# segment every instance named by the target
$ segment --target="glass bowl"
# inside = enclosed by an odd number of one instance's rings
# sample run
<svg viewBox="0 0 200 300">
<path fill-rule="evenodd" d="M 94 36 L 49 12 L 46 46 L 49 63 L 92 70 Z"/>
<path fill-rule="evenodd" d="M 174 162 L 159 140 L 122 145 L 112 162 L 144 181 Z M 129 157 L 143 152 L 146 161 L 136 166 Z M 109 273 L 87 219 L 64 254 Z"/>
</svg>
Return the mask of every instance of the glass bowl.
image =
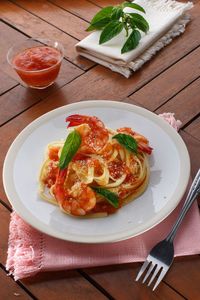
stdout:
<svg viewBox="0 0 200 300">
<path fill-rule="evenodd" d="M 48 39 L 30 38 L 25 41 L 21 43 L 16 44 L 8 50 L 7 57 L 8 62 L 17 73 L 26 85 L 32 88 L 39 89 L 43 89 L 53 84 L 55 81 L 58 75 L 63 57 L 64 57 L 64 50 L 63 46 L 60 42 Z"/>
</svg>

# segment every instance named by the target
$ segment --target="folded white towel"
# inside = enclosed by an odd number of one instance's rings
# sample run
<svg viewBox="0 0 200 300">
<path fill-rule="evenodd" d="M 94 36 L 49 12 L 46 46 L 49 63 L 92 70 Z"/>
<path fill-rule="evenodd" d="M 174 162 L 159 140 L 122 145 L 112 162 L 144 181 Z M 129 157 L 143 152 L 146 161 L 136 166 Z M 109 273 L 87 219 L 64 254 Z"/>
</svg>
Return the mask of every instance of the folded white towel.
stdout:
<svg viewBox="0 0 200 300">
<path fill-rule="evenodd" d="M 133 50 L 127 53 L 121 54 L 121 49 L 127 38 L 124 30 L 117 36 L 104 44 L 99 45 L 99 38 L 102 31 L 96 31 L 92 33 L 76 45 L 76 49 L 79 54 L 98 63 L 107 67 L 116 72 L 118 72 L 128 78 L 132 73 L 138 69 L 158 51 L 168 44 L 177 36 L 184 32 L 186 24 L 190 21 L 189 16 L 185 14 L 187 10 L 191 9 L 193 6 L 192 2 L 182 3 L 172 0 L 138 0 L 133 2 L 142 6 L 145 10 L 146 14 L 141 13 L 149 23 L 150 28 L 147 34 L 141 33 L 142 37 L 138 46 Z M 133 8 L 125 8 L 126 11 L 133 12 Z"/>
</svg>

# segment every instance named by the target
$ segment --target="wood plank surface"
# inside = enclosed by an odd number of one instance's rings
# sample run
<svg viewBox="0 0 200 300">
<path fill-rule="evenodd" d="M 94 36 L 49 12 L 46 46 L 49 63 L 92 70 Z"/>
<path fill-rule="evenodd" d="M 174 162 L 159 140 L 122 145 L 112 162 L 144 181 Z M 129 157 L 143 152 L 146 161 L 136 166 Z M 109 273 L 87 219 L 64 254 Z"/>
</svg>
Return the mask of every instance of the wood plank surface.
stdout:
<svg viewBox="0 0 200 300">
<path fill-rule="evenodd" d="M 10 278 L 5 276 L 5 271 L 0 268 L 0 274 L 1 290 L 0 294 L 2 300 L 15 300 L 13 299 L 27 300 L 34 299 L 26 293 L 19 285 Z"/>
<path fill-rule="evenodd" d="M 174 112 L 176 118 L 182 121 L 180 133 L 187 146 L 191 158 L 192 178 L 200 167 L 200 102 L 199 98 L 200 80 L 200 0 L 193 1 L 195 7 L 190 11 L 191 21 L 187 26 L 184 34 L 176 38 L 173 42 L 158 53 L 139 70 L 128 79 L 122 76 L 77 55 L 75 48 L 75 44 L 89 34 L 85 30 L 93 16 L 104 6 L 115 5 L 122 2 L 118 0 L 48 0 L 29 1 L 23 0 L 1 0 L 0 5 L 0 30 L 2 43 L 0 43 L 0 134 L 1 147 L 0 156 L 0 167 L 2 171 L 4 159 L 9 147 L 19 132 L 38 117 L 47 112 L 58 107 L 79 101 L 85 101 L 95 99 L 115 100 L 139 105 L 157 113 Z M 155 292 L 141 283 L 136 283 L 134 279 L 142 263 L 89 268 L 82 270 L 62 271 L 42 273 L 16 283 L 12 277 L 8 277 L 5 270 L 5 265 L 7 254 L 9 224 L 11 207 L 5 194 L 2 181 L 2 172 L 0 172 L 0 216 L 1 220 L 0 233 L 1 240 L 0 263 L 0 300 L 25 299 L 42 300 L 46 298 L 50 300 L 64 299 L 75 300 L 95 299 L 138 300 L 177 300 L 181 299 L 196 300 L 200 299 L 200 287 L 199 283 L 200 271 L 200 255 L 176 258 L 171 269 Z M 35 90 L 27 88 L 8 64 L 6 60 L 7 50 L 15 43 L 23 41 L 28 37 L 44 37 L 58 40 L 63 43 L 65 50 L 65 56 L 59 76 L 55 84 L 44 90 Z"/>
<path fill-rule="evenodd" d="M 74 37 L 78 40 L 80 40 L 85 37 L 88 33 L 85 31 L 89 24 L 85 21 L 70 13 L 69 12 L 58 7 L 48 1 L 44 0 L 36 0 L 38 1 L 32 0 L 27 1 L 25 0 L 13 0 L 16 4 L 30 12 L 36 16 L 58 28 L 63 31 Z"/>
<path fill-rule="evenodd" d="M 18 82 L 14 80 L 9 76 L 1 70 L 0 77 L 0 83 L 1 81 L 0 90 L 0 95 L 9 90 L 13 88 L 18 85 Z"/>
<path fill-rule="evenodd" d="M 0 70 L 16 81 L 19 82 L 19 78 L 15 71 L 14 71 L 8 63 L 6 58 L 9 48 L 13 46 L 15 44 L 20 43 L 26 40 L 27 38 L 25 35 L 17 31 L 1 21 L 0 22 L 0 26 L 1 38 L 3 42 L 4 43 L 0 43 Z M 1 11 L 0 13 L 1 15 Z"/>
<path fill-rule="evenodd" d="M 183 90 L 170 100 L 163 105 L 158 109 L 155 111 L 158 113 L 169 112 L 173 111 L 175 113 L 176 117 L 177 118 L 181 120 L 183 126 L 198 115 L 199 112 L 198 112 L 200 105 L 199 95 L 198 91 L 200 87 L 200 78 L 197 79 L 197 80 L 191 83 L 188 87 L 189 88 L 184 88 Z M 184 106 L 184 110 L 180 110 L 180 106 Z"/>
<path fill-rule="evenodd" d="M 193 179 L 197 172 L 200 167 L 200 158 L 199 154 L 200 144 L 199 140 L 198 140 L 192 136 L 187 133 L 183 131 L 180 131 L 181 136 L 186 144 L 186 145 L 188 149 L 191 161 L 191 171 L 192 177 Z M 200 204 L 200 201 L 199 202 Z"/>
<path fill-rule="evenodd" d="M 0 99 L 0 112 L 1 110 L 0 119 L 0 125 L 1 125 L 6 122 L 17 114 L 18 114 L 29 107 L 38 102 L 40 99 L 33 94 L 32 90 L 28 89 L 25 88 L 19 85 L 14 88 L 8 93 L 3 94 Z"/>
<path fill-rule="evenodd" d="M 158 76 L 150 82 L 143 88 L 133 94 L 130 98 L 141 104 L 150 110 L 154 110 L 166 102 L 181 90 L 188 85 L 193 81 L 199 77 L 200 69 L 200 63 L 199 59 L 200 51 L 200 47 L 193 51 L 180 61 L 179 61 L 169 68 L 163 73 Z M 187 101 L 189 106 L 188 98 L 184 100 Z M 197 81 L 196 85 L 199 85 L 199 81 Z"/>
<path fill-rule="evenodd" d="M 71 0 L 66 1 L 64 0 L 51 0 L 50 2 L 74 14 L 82 19 L 86 20 L 86 21 L 90 22 L 94 15 L 98 12 L 99 12 L 100 8 L 92 3 L 86 0 L 75 0 L 77 1 Z"/>
<path fill-rule="evenodd" d="M 75 271 L 62 271 L 58 272 L 47 272 L 36 275 L 33 279 L 22 280 L 22 283 L 39 299 L 44 300 L 48 295 L 48 300 L 64 300 L 68 299 L 73 300 L 105 300 L 109 298 L 104 295 L 78 273 Z"/>
<path fill-rule="evenodd" d="M 184 298 L 163 282 L 161 284 L 157 290 L 153 292 L 146 286 L 140 283 L 135 282 L 136 275 L 142 265 L 138 263 L 133 263 L 135 264 L 130 264 L 115 266 L 84 269 L 94 280 L 106 288 L 106 289 L 115 299 L 120 300 L 133 300 L 131 299 L 138 300 L 158 299 L 163 300 L 180 300 Z"/>
<path fill-rule="evenodd" d="M 108 6 L 109 5 L 116 5 L 122 3 L 122 1 L 118 0 L 108 0 L 110 1 L 106 0 L 90 0 L 91 2 L 99 6 L 100 7 Z"/>
<path fill-rule="evenodd" d="M 7 208 L 5 208 L 0 202 L 0 214 L 1 222 L 0 231 L 1 243 L 0 260 L 0 264 L 5 266 L 7 255 L 8 243 L 9 225 L 10 217 L 10 213 Z"/>
<path fill-rule="evenodd" d="M 166 276 L 165 281 L 169 285 L 176 288 L 176 292 L 177 291 L 181 294 L 187 299 L 192 300 L 199 299 L 200 293 L 199 277 L 200 263 L 200 257 L 199 255 L 197 256 L 187 257 L 176 259 L 174 264 L 170 271 Z"/>
<path fill-rule="evenodd" d="M 187 126 L 184 130 L 191 135 L 199 140 L 200 140 L 200 117 L 197 118 Z M 200 103 L 199 101 L 199 105 L 200 107 Z"/>
</svg>

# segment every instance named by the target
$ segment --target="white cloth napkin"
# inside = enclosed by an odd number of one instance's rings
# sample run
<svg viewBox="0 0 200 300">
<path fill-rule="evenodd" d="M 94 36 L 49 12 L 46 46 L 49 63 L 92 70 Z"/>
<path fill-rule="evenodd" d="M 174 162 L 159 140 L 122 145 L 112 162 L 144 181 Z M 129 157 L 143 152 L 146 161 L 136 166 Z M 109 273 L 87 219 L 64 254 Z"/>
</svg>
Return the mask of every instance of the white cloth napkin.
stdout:
<svg viewBox="0 0 200 300">
<path fill-rule="evenodd" d="M 76 49 L 79 54 L 98 63 L 107 67 L 116 72 L 118 72 L 128 78 L 132 73 L 138 69 L 158 51 L 168 44 L 177 36 L 184 32 L 186 24 L 190 21 L 189 16 L 185 14 L 187 10 L 191 9 L 193 6 L 192 2 L 182 3 L 172 0 L 138 0 L 133 2 L 142 6 L 145 10 L 147 14 L 139 13 L 144 16 L 149 23 L 150 28 L 147 34 L 141 33 L 142 37 L 138 46 L 133 50 L 127 53 L 121 54 L 121 49 L 126 40 L 125 32 L 124 30 L 117 36 L 104 44 L 99 45 L 99 39 L 101 32 L 99 30 L 92 33 L 76 45 Z M 124 8 L 128 12 L 136 12 L 133 8 Z"/>
</svg>

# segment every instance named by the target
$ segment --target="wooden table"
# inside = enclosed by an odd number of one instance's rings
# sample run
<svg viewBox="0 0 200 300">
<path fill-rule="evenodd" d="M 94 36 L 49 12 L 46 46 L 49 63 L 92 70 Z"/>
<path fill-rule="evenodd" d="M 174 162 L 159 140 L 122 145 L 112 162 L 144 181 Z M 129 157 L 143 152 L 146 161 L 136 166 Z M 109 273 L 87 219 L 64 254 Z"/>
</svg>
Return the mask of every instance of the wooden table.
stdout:
<svg viewBox="0 0 200 300">
<path fill-rule="evenodd" d="M 98 11 L 100 7 L 120 2 L 113 0 L 75 0 L 53 0 L 49 1 L 41 0 L 25 0 L 5 1 L 1 0 L 0 5 L 0 15 L 2 19 L 0 26 L 0 69 L 1 73 L 0 90 L 1 95 L 0 106 L 0 138 L 1 142 L 0 163 L 2 168 L 5 155 L 11 143 L 21 130 L 36 118 L 54 108 L 74 102 L 92 99 L 108 99 L 127 102 L 139 105 L 157 113 L 168 112 L 174 112 L 177 118 L 182 120 L 181 135 L 187 145 L 191 159 L 193 177 L 200 165 L 200 98 L 199 94 L 200 88 L 200 6 L 199 1 L 194 1 L 195 5 L 191 12 L 192 22 L 188 25 L 185 33 L 176 39 L 159 53 L 139 71 L 128 79 L 88 60 L 77 56 L 74 45 L 88 34 L 85 31 L 93 15 Z M 0 216 L 1 220 L 0 233 L 1 248 L 0 259 L 0 299 L 4 300 L 21 299 L 71 299 L 124 299 L 171 299 L 200 299 L 200 259 L 199 255 L 176 259 L 171 269 L 154 294 L 149 288 L 133 281 L 141 265 L 137 263 L 122 265 L 40 274 L 28 280 L 14 281 L 12 277 L 8 277 L 5 268 L 9 224 L 11 207 L 5 195 L 1 179 L 0 186 Z M 56 84 L 45 90 L 35 90 L 26 88 L 17 76 L 6 62 L 6 54 L 8 49 L 13 43 L 25 40 L 28 37 L 46 37 L 60 40 L 65 46 L 65 58 L 62 65 L 62 69 Z"/>
</svg>

